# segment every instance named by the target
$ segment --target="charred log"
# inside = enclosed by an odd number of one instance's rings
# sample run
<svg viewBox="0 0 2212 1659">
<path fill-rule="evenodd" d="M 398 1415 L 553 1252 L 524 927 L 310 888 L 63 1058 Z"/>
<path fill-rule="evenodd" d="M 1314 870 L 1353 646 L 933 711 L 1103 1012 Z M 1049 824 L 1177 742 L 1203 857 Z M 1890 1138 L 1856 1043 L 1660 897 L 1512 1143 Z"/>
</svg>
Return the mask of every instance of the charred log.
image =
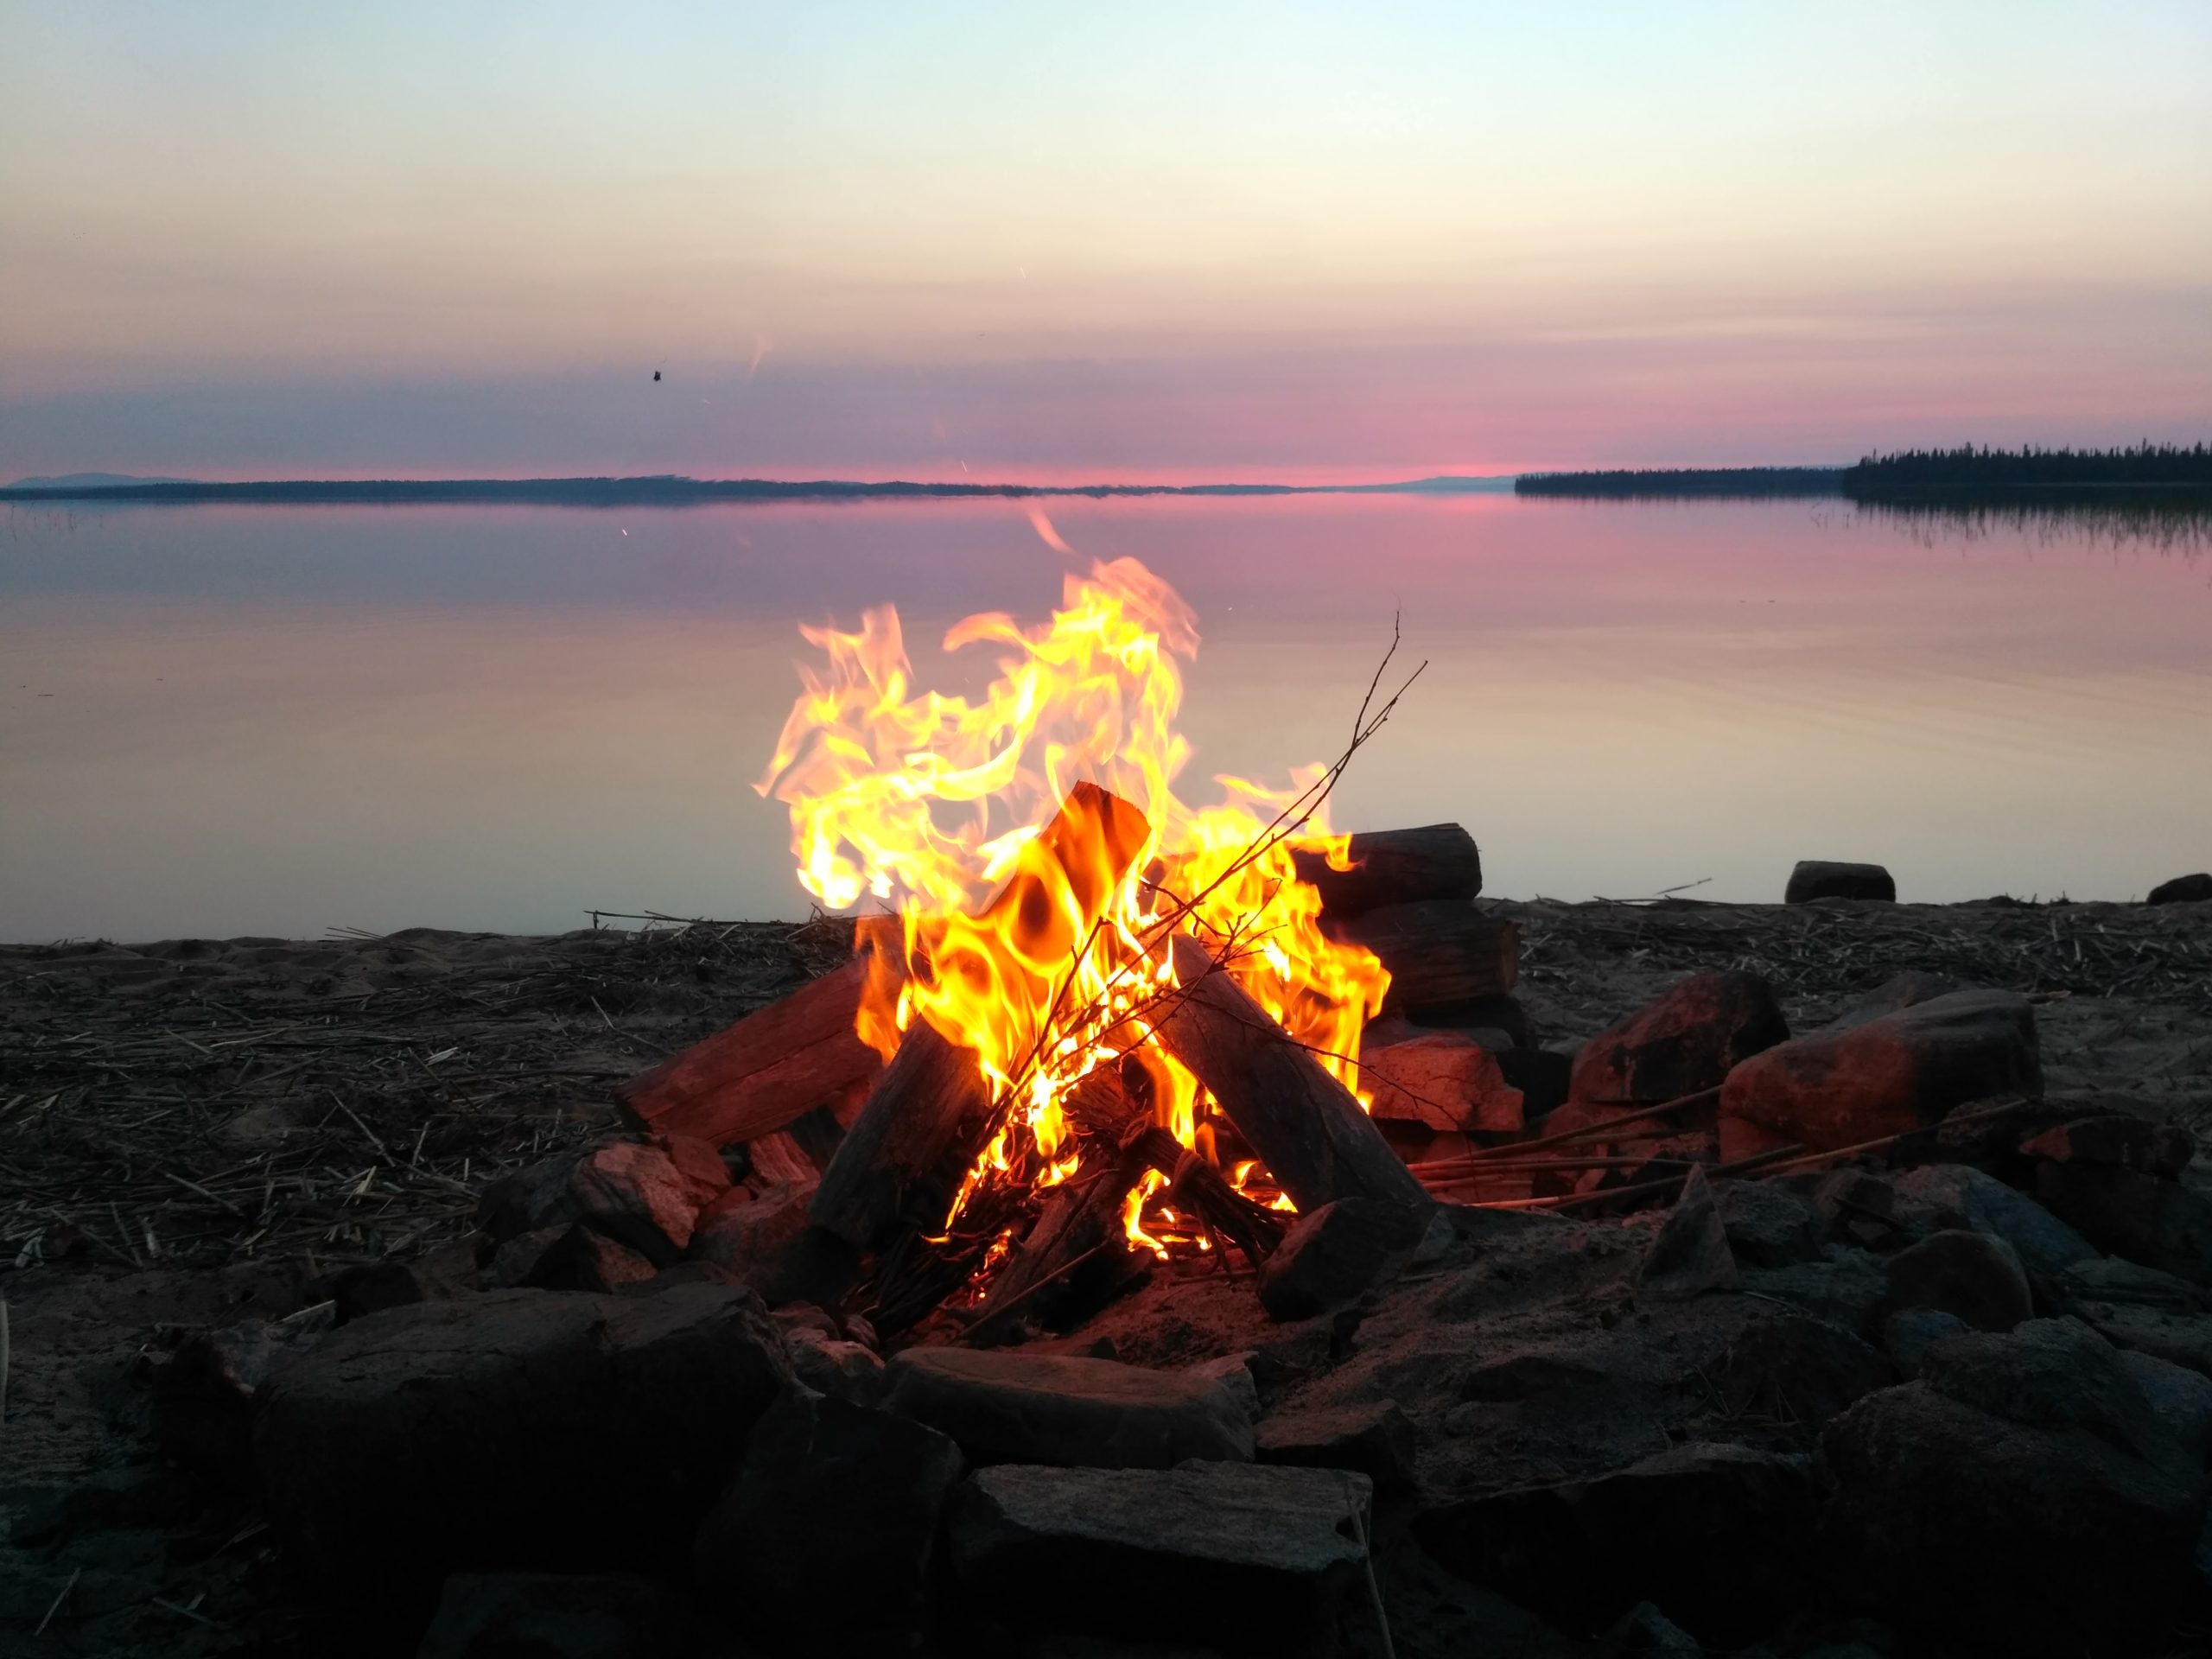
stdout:
<svg viewBox="0 0 2212 1659">
<path fill-rule="evenodd" d="M 1347 849 L 1348 870 L 1333 868 L 1323 853 L 1312 848 L 1293 848 L 1292 857 L 1298 876 L 1319 892 L 1325 917 L 1345 920 L 1380 908 L 1426 900 L 1471 901 L 1482 890 L 1478 848 L 1466 830 L 1454 823 L 1414 828 L 1352 834 Z"/>
<path fill-rule="evenodd" d="M 1180 990 L 1159 1025 L 1159 1040 L 1205 1085 L 1227 1116 L 1301 1211 L 1343 1197 L 1368 1197 L 1424 1206 L 1429 1202 L 1424 1190 L 1350 1093 L 1307 1049 L 1298 1043 L 1189 935 L 1173 940 L 1173 963 Z"/>
<path fill-rule="evenodd" d="M 1335 938 L 1364 946 L 1375 953 L 1393 977 L 1382 1007 L 1385 1013 L 1438 1010 L 1510 992 L 1518 979 L 1519 929 L 1512 921 L 1489 917 L 1465 903 L 1436 900 L 1384 906 L 1324 929 Z"/>
</svg>

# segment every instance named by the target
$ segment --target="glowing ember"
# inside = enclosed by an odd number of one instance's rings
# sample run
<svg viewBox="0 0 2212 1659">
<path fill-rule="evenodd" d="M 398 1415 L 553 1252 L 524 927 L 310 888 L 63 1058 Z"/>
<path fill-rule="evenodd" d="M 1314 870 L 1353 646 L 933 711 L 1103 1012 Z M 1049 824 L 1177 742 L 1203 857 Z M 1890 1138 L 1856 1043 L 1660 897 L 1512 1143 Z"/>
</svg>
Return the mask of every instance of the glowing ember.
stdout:
<svg viewBox="0 0 2212 1659">
<path fill-rule="evenodd" d="M 1034 1191 L 1070 1180 L 1081 1160 L 1065 1110 L 1071 1090 L 1095 1069 L 1133 1056 L 1158 1125 L 1211 1157 L 1211 1103 L 1192 1074 L 1154 1043 L 1147 1014 L 1173 982 L 1165 939 L 1175 930 L 1194 932 L 1282 1027 L 1355 1090 L 1359 1038 L 1389 978 L 1370 951 L 1328 940 L 1319 929 L 1320 895 L 1293 870 L 1290 835 L 1344 868 L 1344 836 L 1330 836 L 1319 816 L 1328 769 L 1303 768 L 1280 791 L 1224 777 L 1221 804 L 1194 810 L 1172 787 L 1190 752 L 1175 730 L 1185 660 L 1198 645 L 1194 616 L 1172 588 L 1132 558 L 1067 575 L 1064 605 L 1046 625 L 1024 629 L 1002 613 L 969 617 L 946 635 L 946 649 L 996 646 L 1000 676 L 978 701 L 914 690 L 895 610 L 869 610 L 858 633 L 803 628 L 827 664 L 810 669 L 758 788 L 789 804 L 800 881 L 829 909 L 874 899 L 902 918 L 908 975 L 881 975 L 861 1007 L 858 1031 L 887 1057 L 917 1016 L 976 1056 L 1004 1117 L 953 1201 L 949 1226 L 980 1191 L 1002 1182 Z M 1165 1254 L 1170 1242 L 1211 1245 L 1156 1202 L 1166 1182 L 1154 1172 L 1132 1190 L 1123 1218 L 1128 1238 Z M 1264 1175 L 1246 1161 L 1230 1177 L 1238 1188 Z"/>
</svg>

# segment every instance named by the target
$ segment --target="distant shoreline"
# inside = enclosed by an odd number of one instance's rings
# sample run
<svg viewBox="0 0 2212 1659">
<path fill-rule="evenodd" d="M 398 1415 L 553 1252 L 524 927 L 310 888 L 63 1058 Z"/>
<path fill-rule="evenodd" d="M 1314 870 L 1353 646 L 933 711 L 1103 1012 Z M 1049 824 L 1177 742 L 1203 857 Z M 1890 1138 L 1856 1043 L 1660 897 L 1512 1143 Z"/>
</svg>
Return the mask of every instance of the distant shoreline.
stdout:
<svg viewBox="0 0 2212 1659">
<path fill-rule="evenodd" d="M 877 499 L 1284 496 L 1317 494 L 1395 494 L 1442 495 L 1509 493 L 1514 477 L 1442 477 L 1368 484 L 1046 485 L 845 480 L 700 480 L 671 474 L 639 477 L 442 480 L 200 481 L 164 480 L 88 485 L 41 484 L 0 488 L 0 500 L 279 505 L 461 505 L 513 504 L 586 506 L 678 505 L 730 501 L 837 501 Z"/>
</svg>

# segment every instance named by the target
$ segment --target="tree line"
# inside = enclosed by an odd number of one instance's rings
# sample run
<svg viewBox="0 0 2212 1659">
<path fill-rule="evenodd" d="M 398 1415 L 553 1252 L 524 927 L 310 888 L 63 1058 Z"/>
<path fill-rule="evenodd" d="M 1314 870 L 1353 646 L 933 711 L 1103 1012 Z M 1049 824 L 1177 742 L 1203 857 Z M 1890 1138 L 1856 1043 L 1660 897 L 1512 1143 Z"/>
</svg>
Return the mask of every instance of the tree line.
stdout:
<svg viewBox="0 0 2212 1659">
<path fill-rule="evenodd" d="M 2212 489 L 2212 446 L 2145 443 L 2107 449 L 2047 448 L 2031 445 L 2012 451 L 1969 444 L 1949 449 L 1916 449 L 1867 456 L 1844 472 L 1841 481 L 1845 493 L 1859 497 L 1892 498 L 1907 494 L 2064 487 L 2127 486 L 2189 486 Z"/>
</svg>

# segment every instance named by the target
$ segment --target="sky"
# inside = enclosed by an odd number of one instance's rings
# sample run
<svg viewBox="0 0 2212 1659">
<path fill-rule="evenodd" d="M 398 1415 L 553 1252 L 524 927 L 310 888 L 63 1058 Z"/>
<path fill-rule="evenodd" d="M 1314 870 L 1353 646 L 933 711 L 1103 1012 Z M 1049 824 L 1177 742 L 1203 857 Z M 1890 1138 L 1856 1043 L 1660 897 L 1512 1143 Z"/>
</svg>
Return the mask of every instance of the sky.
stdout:
<svg viewBox="0 0 2212 1659">
<path fill-rule="evenodd" d="M 94 469 L 219 478 L 676 473 L 716 476 L 1329 480 L 1574 466 L 1835 461 L 1910 443 L 2192 442 L 2212 435 L 2212 12 L 2202 0 L 1922 4 L 1193 5 L 383 3 L 371 7 L 9 0 L 0 73 L 0 477 Z"/>
</svg>

